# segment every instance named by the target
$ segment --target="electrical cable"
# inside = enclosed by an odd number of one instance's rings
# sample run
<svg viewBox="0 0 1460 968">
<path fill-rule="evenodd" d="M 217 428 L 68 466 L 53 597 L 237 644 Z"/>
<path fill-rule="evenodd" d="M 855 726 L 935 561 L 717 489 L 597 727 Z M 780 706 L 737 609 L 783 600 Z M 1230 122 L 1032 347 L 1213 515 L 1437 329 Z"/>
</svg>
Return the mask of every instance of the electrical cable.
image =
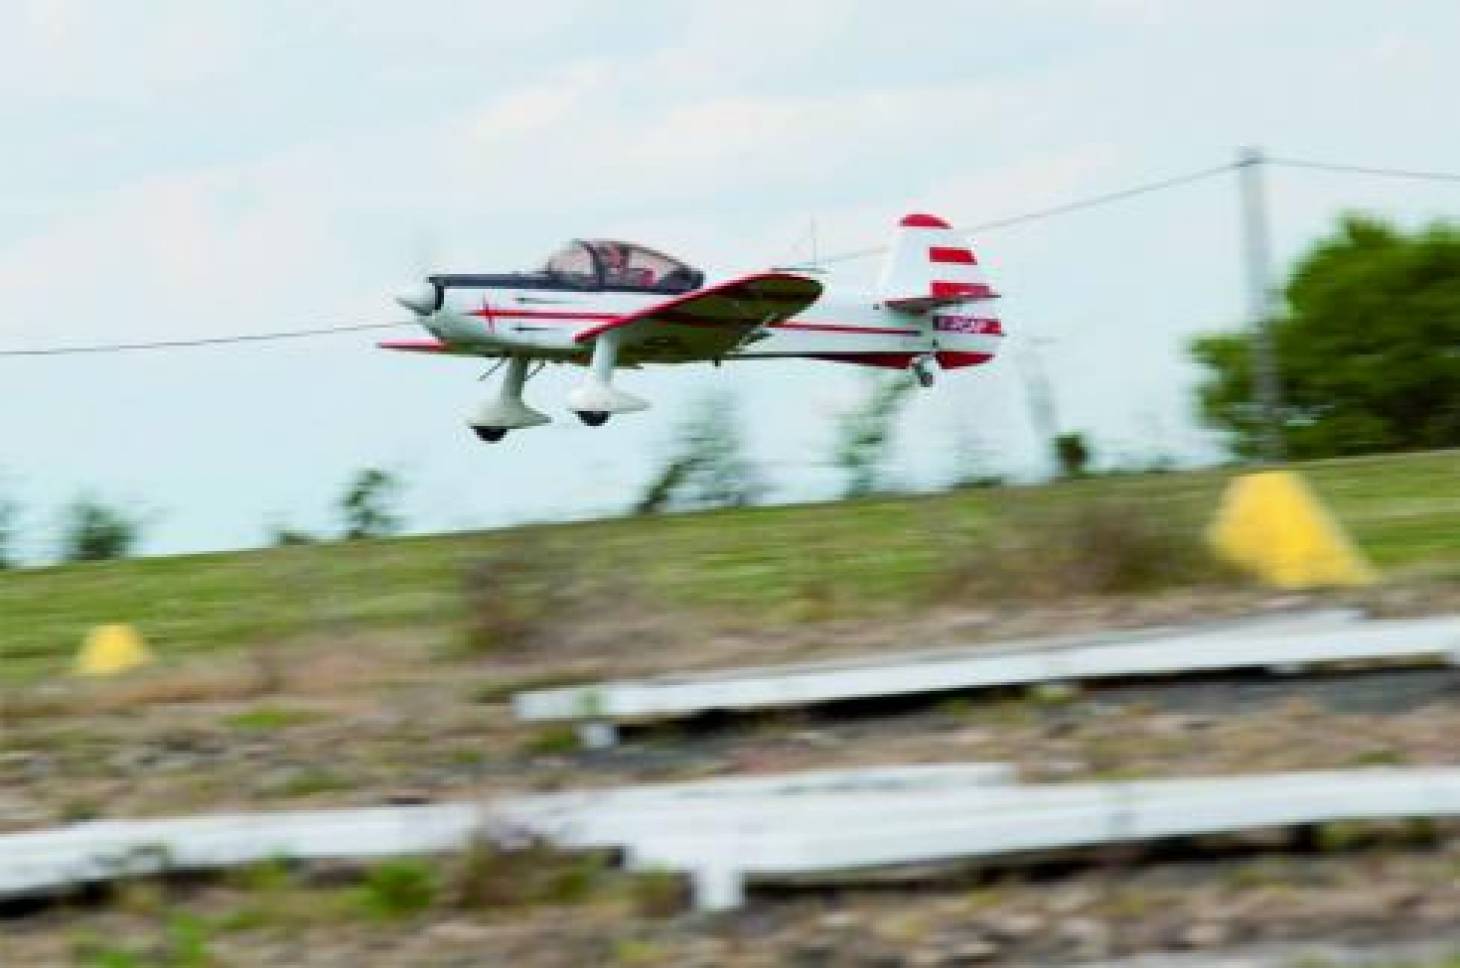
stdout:
<svg viewBox="0 0 1460 968">
<path fill-rule="evenodd" d="M 1228 172 L 1239 166 L 1236 162 L 1224 164 L 1120 190 L 1092 196 L 1055 206 L 973 225 L 956 227 L 954 231 L 964 234 L 983 232 L 1044 219 L 1072 212 L 1096 207 L 1179 186 Z M 826 264 L 862 258 L 886 252 L 888 245 L 840 253 L 820 259 L 818 264 Z"/>
<path fill-rule="evenodd" d="M 408 321 L 340 326 L 251 334 L 142 342 L 50 347 L 27 349 L 0 349 L 0 358 L 58 356 L 170 349 L 274 341 L 389 328 L 412 324 Z M 1181 186 L 1229 172 L 1241 166 L 1243 162 L 1231 162 L 1176 176 L 1084 198 L 1054 206 L 954 229 L 959 233 L 972 234 L 1005 228 L 1098 207 Z M 1363 166 L 1291 158 L 1264 156 L 1259 163 L 1293 168 L 1431 181 L 1460 182 L 1460 173 L 1442 172 Z M 885 245 L 833 254 L 816 260 L 817 266 L 849 261 L 884 253 L 889 247 Z"/>
<path fill-rule="evenodd" d="M 0 349 L 0 357 L 30 357 L 76 355 L 198 347 L 254 342 L 275 341 L 361 331 L 386 329 L 413 324 L 409 322 L 359 324 L 263 333 L 140 342 L 48 347 L 28 349 Z"/>
<path fill-rule="evenodd" d="M 1266 157 L 1263 162 L 1280 166 L 1352 174 L 1360 174 L 1417 180 L 1460 182 L 1460 173 L 1413 170 L 1353 165 L 1277 157 Z"/>
</svg>

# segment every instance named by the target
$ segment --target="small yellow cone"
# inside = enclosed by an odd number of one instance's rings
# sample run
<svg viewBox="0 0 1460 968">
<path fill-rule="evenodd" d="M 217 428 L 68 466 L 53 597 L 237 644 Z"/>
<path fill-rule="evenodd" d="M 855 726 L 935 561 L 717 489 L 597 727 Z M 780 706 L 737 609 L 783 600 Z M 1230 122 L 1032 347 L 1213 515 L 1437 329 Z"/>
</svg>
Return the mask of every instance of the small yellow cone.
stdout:
<svg viewBox="0 0 1460 968">
<path fill-rule="evenodd" d="M 88 633 L 75 664 L 75 674 L 89 676 L 107 676 L 119 674 L 150 663 L 153 658 L 139 633 L 131 625 L 119 624 L 94 626 Z"/>
<path fill-rule="evenodd" d="M 1287 589 L 1364 585 L 1376 581 L 1376 572 L 1296 472 L 1267 471 L 1239 476 L 1229 483 L 1207 539 L 1218 555 L 1272 585 Z"/>
</svg>

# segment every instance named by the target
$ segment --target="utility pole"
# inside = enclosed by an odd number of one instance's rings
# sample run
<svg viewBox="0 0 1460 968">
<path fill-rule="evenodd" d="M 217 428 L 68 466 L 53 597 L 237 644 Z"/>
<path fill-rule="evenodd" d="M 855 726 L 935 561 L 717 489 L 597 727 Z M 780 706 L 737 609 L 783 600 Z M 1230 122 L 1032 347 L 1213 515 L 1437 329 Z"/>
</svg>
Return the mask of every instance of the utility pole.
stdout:
<svg viewBox="0 0 1460 968">
<path fill-rule="evenodd" d="M 1238 149 L 1237 161 L 1242 207 L 1242 227 L 1244 254 L 1249 292 L 1250 342 L 1255 401 L 1261 413 L 1261 459 L 1270 463 L 1281 462 L 1285 457 L 1281 410 L 1281 384 L 1271 328 L 1278 309 L 1270 279 L 1270 248 L 1266 206 L 1262 177 L 1265 158 L 1259 148 L 1247 147 Z"/>
</svg>

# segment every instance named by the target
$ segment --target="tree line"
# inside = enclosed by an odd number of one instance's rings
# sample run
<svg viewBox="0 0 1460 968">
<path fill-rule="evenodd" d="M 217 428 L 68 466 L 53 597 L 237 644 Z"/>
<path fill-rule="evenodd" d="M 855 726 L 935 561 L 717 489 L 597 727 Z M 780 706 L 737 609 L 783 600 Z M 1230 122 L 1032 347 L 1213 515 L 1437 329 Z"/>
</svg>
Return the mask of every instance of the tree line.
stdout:
<svg viewBox="0 0 1460 968">
<path fill-rule="evenodd" d="M 1460 446 L 1460 228 L 1441 221 L 1409 232 L 1369 216 L 1349 215 L 1301 257 L 1283 288 L 1282 312 L 1269 321 L 1283 389 L 1279 431 L 1291 458 L 1304 459 Z M 733 396 L 714 393 L 693 405 L 676 430 L 672 447 L 630 509 L 635 513 L 748 506 L 762 501 L 770 487 L 748 455 Z M 870 376 L 861 399 L 838 419 L 828 463 L 842 473 L 844 498 L 857 498 L 892 488 L 888 472 L 898 421 L 911 397 L 915 382 L 905 373 Z M 1260 454 L 1263 410 L 1254 400 L 1251 331 L 1227 331 L 1195 339 L 1189 351 L 1206 373 L 1196 399 L 1202 421 L 1225 434 L 1231 453 L 1241 459 Z M 350 478 L 336 503 L 338 532 L 321 536 L 280 525 L 271 529 L 270 542 L 281 545 L 390 535 L 401 529 L 399 476 L 379 468 L 365 468 Z M 124 557 L 134 552 L 149 519 L 89 496 L 68 504 L 61 518 L 58 558 L 69 563 Z M 1061 474 L 1074 478 L 1089 474 L 1095 458 L 1085 433 L 1058 433 L 1048 444 Z M 20 507 L 0 490 L 0 568 L 14 565 Z M 1000 483 L 967 454 L 953 486 L 974 486 Z M 1159 461 L 1143 469 L 1158 470 L 1170 466 Z"/>
<path fill-rule="evenodd" d="M 281 524 L 270 527 L 269 540 L 274 545 L 308 544 L 332 538 L 351 540 L 386 536 L 398 532 L 404 520 L 396 510 L 403 486 L 398 474 L 378 468 L 364 468 L 351 477 L 335 503 L 339 531 L 332 535 L 318 535 Z M 55 555 L 63 563 L 91 562 L 127 558 L 136 551 L 152 518 L 86 494 L 74 500 L 61 511 Z M 15 500 L 0 493 L 0 570 L 16 567 L 18 560 L 16 548 L 22 507 Z"/>
</svg>

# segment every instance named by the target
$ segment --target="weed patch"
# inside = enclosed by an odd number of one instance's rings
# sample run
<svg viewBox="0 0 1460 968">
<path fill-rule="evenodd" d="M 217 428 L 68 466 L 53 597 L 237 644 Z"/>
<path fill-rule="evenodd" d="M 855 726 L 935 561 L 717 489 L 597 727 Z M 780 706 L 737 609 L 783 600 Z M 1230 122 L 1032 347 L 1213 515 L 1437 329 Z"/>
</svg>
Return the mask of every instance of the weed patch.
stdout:
<svg viewBox="0 0 1460 968">
<path fill-rule="evenodd" d="M 399 919 L 419 914 L 432 906 L 438 896 L 439 888 L 437 869 L 427 861 L 412 859 L 403 859 L 383 862 L 371 868 L 356 896 L 361 909 L 369 916 L 380 919 Z"/>
<path fill-rule="evenodd" d="M 1111 495 L 1092 495 L 1060 503 L 1019 502 L 1005 509 L 982 534 L 965 537 L 965 548 L 946 563 L 940 580 L 934 583 L 935 596 L 946 598 L 995 597 L 1003 599 L 1054 599 L 1070 596 L 1144 593 L 1175 586 L 1229 581 L 1229 575 L 1206 551 L 1195 523 L 1158 507 Z"/>
<path fill-rule="evenodd" d="M 324 717 L 316 711 L 272 706 L 261 706 L 225 718 L 226 725 L 236 729 L 247 731 L 268 732 L 317 721 Z"/>
</svg>

